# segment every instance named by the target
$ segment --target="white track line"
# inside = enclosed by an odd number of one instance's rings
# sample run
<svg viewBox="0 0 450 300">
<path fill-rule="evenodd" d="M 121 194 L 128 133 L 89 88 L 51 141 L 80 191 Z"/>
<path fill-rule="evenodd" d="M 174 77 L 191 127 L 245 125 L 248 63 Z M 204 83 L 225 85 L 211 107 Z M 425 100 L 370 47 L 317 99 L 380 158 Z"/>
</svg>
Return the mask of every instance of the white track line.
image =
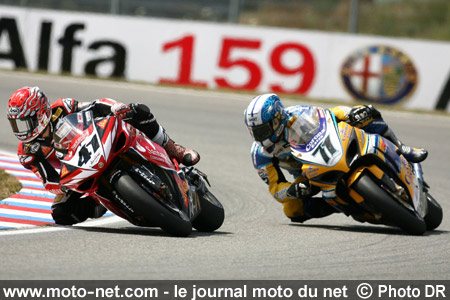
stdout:
<svg viewBox="0 0 450 300">
<path fill-rule="evenodd" d="M 52 232 L 56 231 L 69 230 L 73 228 L 70 226 L 59 226 L 55 225 L 43 226 L 39 226 L 27 224 L 12 223 L 6 222 L 0 222 L 0 226 L 8 227 L 14 225 L 16 228 L 0 230 L 0 236 L 40 233 Z M 116 223 L 122 220 L 120 217 L 113 215 L 111 216 L 106 216 L 99 219 L 85 221 L 83 223 L 74 225 L 74 227 L 93 227 Z M 51 218 L 50 214 L 23 212 L 19 210 L 11 210 L 4 208 L 0 210 L 4 214 L 20 215 L 24 215 L 24 214 L 35 217 L 44 218 Z M 35 204 L 46 206 L 51 206 L 50 202 L 35 201 L 35 200 L 18 199 L 11 197 L 12 198 L 3 199 L 11 202 Z M 24 187 L 20 192 L 24 193 L 29 192 L 36 194 L 38 196 L 44 196 L 50 193 L 44 191 L 34 190 L 25 188 Z M 29 176 L 29 172 L 16 171 L 12 171 L 16 176 L 27 175 Z M 1 154 L 14 157 L 16 154 L 6 151 L 0 150 Z M 32 185 L 42 185 L 38 182 L 21 180 L 25 184 L 29 183 Z M 17 167 L 17 164 L 3 163 L 8 166 L 13 167 Z"/>
<path fill-rule="evenodd" d="M 73 229 L 72 226 L 57 226 L 53 225 L 51 226 L 41 227 L 26 229 L 18 229 L 0 230 L 0 236 L 13 235 L 31 234 L 42 233 L 46 233 L 58 231 L 69 230 Z M 98 227 L 109 224 L 116 223 L 122 220 L 124 220 L 119 217 L 114 215 L 112 216 L 105 217 L 98 219 L 94 220 L 90 220 L 73 226 L 74 227 Z M 27 226 L 29 225 L 24 225 Z"/>
</svg>

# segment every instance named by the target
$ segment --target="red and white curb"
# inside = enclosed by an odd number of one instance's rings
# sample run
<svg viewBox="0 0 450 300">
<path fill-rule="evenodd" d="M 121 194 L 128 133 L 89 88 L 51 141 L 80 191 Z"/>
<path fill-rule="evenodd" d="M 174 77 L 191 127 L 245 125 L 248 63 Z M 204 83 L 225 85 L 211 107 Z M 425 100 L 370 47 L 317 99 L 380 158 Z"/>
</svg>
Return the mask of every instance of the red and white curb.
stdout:
<svg viewBox="0 0 450 300">
<path fill-rule="evenodd" d="M 51 206 L 55 195 L 47 191 L 42 184 L 41 180 L 31 171 L 23 167 L 18 160 L 17 156 L 9 154 L 0 153 L 0 169 L 4 169 L 8 173 L 16 177 L 23 187 L 19 192 L 6 199 L 0 200 L 0 230 L 3 233 L 9 232 L 4 229 L 21 229 L 46 227 L 54 224 L 51 214 Z M 116 222 L 121 220 L 119 217 L 113 216 L 111 217 L 94 220 L 80 224 L 81 227 L 90 226 L 103 225 Z M 104 216 L 111 216 L 113 213 L 107 212 Z M 52 226 L 51 229 L 57 229 Z"/>
<path fill-rule="evenodd" d="M 0 168 L 17 178 L 23 187 L 18 193 L 0 201 L 0 229 L 20 228 L 38 226 L 49 225 L 54 224 L 51 214 L 51 205 L 55 195 L 45 190 L 40 179 L 31 171 L 24 168 L 15 156 L 4 154 L 0 154 Z"/>
</svg>

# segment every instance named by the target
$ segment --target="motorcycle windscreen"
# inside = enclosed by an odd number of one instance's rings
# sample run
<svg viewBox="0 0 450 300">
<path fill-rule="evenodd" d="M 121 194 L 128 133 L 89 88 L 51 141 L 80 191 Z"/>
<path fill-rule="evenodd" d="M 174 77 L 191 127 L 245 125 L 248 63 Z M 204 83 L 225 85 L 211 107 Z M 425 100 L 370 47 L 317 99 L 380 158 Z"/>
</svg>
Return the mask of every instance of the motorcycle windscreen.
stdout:
<svg viewBox="0 0 450 300">
<path fill-rule="evenodd" d="M 54 145 L 56 150 L 62 153 L 66 154 L 71 144 L 77 136 L 81 135 L 85 129 L 89 128 L 93 121 L 93 115 L 91 111 L 84 111 L 72 114 L 65 117 L 59 120 L 55 127 L 54 136 Z"/>
<path fill-rule="evenodd" d="M 319 110 L 315 107 L 310 107 L 302 111 L 300 115 L 295 116 L 295 119 L 289 128 L 289 143 L 295 148 L 302 148 L 312 140 L 317 134 L 320 131 L 321 127 L 325 126 L 324 122 L 321 122 L 321 119 L 319 115 Z"/>
</svg>

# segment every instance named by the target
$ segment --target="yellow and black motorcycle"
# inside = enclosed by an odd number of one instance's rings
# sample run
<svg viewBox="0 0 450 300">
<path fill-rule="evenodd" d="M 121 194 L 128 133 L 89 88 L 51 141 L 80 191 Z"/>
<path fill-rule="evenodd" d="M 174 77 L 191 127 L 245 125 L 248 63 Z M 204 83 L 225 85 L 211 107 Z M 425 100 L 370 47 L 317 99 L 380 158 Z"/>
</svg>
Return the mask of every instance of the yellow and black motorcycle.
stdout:
<svg viewBox="0 0 450 300">
<path fill-rule="evenodd" d="M 323 198 L 337 210 L 351 216 L 357 221 L 398 227 L 410 234 L 420 235 L 439 226 L 442 220 L 442 209 L 435 199 L 429 193 L 429 187 L 423 179 L 421 165 L 417 163 L 410 163 L 401 155 L 397 154 L 395 144 L 376 134 L 369 134 L 344 122 L 337 122 L 333 113 L 329 110 L 314 107 L 310 107 L 289 121 L 289 140 L 293 156 L 302 163 L 302 170 L 311 183 L 321 189 Z"/>
</svg>

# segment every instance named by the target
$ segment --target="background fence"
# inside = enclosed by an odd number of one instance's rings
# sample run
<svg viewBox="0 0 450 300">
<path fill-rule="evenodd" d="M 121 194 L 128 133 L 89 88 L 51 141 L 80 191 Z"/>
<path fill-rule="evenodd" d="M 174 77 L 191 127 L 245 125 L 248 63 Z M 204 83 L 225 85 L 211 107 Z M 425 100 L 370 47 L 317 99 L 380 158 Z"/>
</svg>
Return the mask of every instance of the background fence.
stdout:
<svg viewBox="0 0 450 300">
<path fill-rule="evenodd" d="M 450 41 L 450 0 L 444 0 L 0 0 L 0 4 L 26 7 L 54 9 L 147 17 L 158 17 L 219 22 L 282 27 L 290 28 L 320 30 L 335 32 L 349 32 L 398 37 L 406 37 Z"/>
</svg>

